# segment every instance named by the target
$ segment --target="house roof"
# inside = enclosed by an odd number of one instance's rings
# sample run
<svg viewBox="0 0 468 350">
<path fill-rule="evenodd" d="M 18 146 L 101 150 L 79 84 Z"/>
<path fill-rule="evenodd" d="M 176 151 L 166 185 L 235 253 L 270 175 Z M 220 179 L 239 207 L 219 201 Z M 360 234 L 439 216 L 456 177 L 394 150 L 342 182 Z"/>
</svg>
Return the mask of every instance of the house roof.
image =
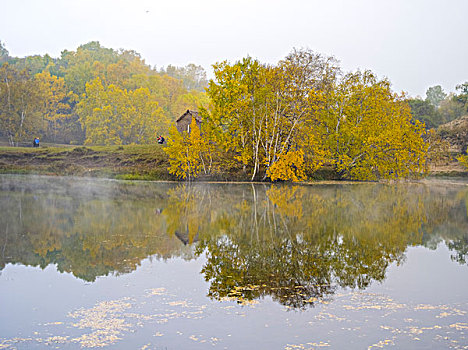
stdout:
<svg viewBox="0 0 468 350">
<path fill-rule="evenodd" d="M 188 231 L 186 232 L 175 231 L 175 236 L 185 245 L 197 242 L 199 241 L 198 234 L 197 232 L 194 237 L 190 237 Z"/>
<path fill-rule="evenodd" d="M 185 113 L 176 120 L 176 123 L 183 119 L 185 116 L 189 115 L 193 116 L 198 123 L 201 123 L 201 117 L 197 111 L 195 111 L 187 110 Z"/>
</svg>

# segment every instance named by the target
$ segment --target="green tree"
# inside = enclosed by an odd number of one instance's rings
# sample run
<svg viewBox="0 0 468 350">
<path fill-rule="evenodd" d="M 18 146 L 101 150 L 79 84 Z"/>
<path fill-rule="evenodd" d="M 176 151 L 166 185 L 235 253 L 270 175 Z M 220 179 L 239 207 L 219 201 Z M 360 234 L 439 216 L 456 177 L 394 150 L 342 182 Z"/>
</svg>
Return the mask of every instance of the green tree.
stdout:
<svg viewBox="0 0 468 350">
<path fill-rule="evenodd" d="M 460 155 L 457 159 L 464 167 L 465 168 L 468 170 L 468 155 Z"/>
<path fill-rule="evenodd" d="M 459 103 L 463 106 L 464 110 L 464 114 L 468 112 L 468 81 L 464 83 L 456 86 L 456 90 L 461 92 L 459 94 L 454 96 L 455 101 Z"/>
<path fill-rule="evenodd" d="M 427 129 L 435 128 L 443 123 L 441 115 L 434 105 L 430 103 L 427 99 L 423 100 L 419 98 L 411 98 L 407 100 L 407 101 L 411 109 L 411 113 L 414 119 L 418 120 L 424 124 Z"/>
<path fill-rule="evenodd" d="M 128 119 L 124 131 L 125 138 L 128 139 L 128 142 L 142 144 L 154 143 L 157 135 L 165 134 L 168 132 L 170 121 L 164 114 L 158 103 L 147 88 L 140 88 L 133 91 L 128 91 L 128 103 L 129 107 Z"/>
<path fill-rule="evenodd" d="M 462 116 L 466 113 L 465 110 L 464 105 L 457 99 L 457 95 L 450 93 L 444 101 L 441 102 L 438 112 L 440 114 L 441 122 L 440 124 L 444 124 L 456 119 Z"/>
<path fill-rule="evenodd" d="M 189 91 L 184 87 L 182 81 L 168 75 L 152 74 L 135 74 L 128 82 L 127 89 L 132 90 L 141 87 L 148 88 L 151 94 L 163 110 L 167 118 L 171 120 L 177 119 L 182 113 L 188 109 L 197 110 L 200 105 L 208 105 L 208 100 L 206 94 L 195 90 Z"/>
<path fill-rule="evenodd" d="M 191 63 L 184 67 L 177 67 L 169 64 L 166 68 L 163 68 L 159 71 L 163 74 L 166 74 L 172 77 L 182 81 L 185 88 L 190 91 L 195 90 L 203 92 L 208 85 L 208 82 L 206 72 L 202 66 Z"/>
<path fill-rule="evenodd" d="M 26 70 L 33 76 L 46 70 L 48 67 L 53 65 L 55 61 L 53 58 L 46 54 L 45 56 L 37 55 L 27 56 L 23 58 L 14 58 L 10 59 L 10 63 L 18 70 Z"/>
<path fill-rule="evenodd" d="M 0 40 L 0 65 L 4 64 L 3 63 L 8 61 L 10 57 L 9 56 L 9 52 L 6 48 L 4 44 Z"/>
<path fill-rule="evenodd" d="M 441 102 L 447 97 L 447 94 L 445 93 L 440 85 L 435 86 L 431 87 L 426 91 L 426 101 L 427 101 L 436 108 L 438 108 L 439 107 Z"/>
<path fill-rule="evenodd" d="M 103 72 L 106 66 L 118 61 L 118 57 L 117 52 L 112 49 L 102 47 L 99 42 L 90 42 L 77 48 L 76 52 L 64 50 L 61 56 L 57 63 L 57 67 L 60 72 L 60 76 L 64 77 L 67 87 L 76 94 L 80 96 L 85 92 L 86 83 L 98 77 L 100 77 L 103 81 Z"/>
<path fill-rule="evenodd" d="M 17 71 L 25 70 L 35 76 L 40 88 L 37 92 L 41 97 L 43 106 L 37 106 L 34 113 L 42 113 L 44 121 L 44 138 L 58 142 L 67 142 L 82 143 L 87 138 L 88 142 L 115 143 L 150 142 L 154 141 L 154 133 L 163 134 L 167 133 L 169 120 L 174 120 L 187 109 L 197 109 L 200 104 L 209 104 L 202 87 L 206 85 L 206 73 L 201 66 L 191 64 L 181 68 L 171 66 L 165 71 L 159 72 L 147 65 L 137 52 L 123 49 L 117 50 L 104 47 L 98 42 L 94 41 L 80 46 L 74 51 L 63 50 L 60 57 L 56 59 L 46 55 L 35 55 L 22 58 L 10 57 L 4 45 L 0 42 L 0 63 L 8 61 L 11 68 Z M 113 99 L 112 108 L 93 102 L 87 94 L 86 86 L 93 83 L 98 77 L 108 99 Z M 90 124 L 83 125 L 84 120 L 92 120 L 94 115 L 95 120 L 107 121 L 108 126 L 103 128 L 103 122 L 90 138 Z M 117 124 L 122 126 L 118 134 L 114 134 Z M 110 135 L 108 141 L 104 141 L 106 132 Z M 92 119 L 83 117 L 84 113 Z"/>
</svg>

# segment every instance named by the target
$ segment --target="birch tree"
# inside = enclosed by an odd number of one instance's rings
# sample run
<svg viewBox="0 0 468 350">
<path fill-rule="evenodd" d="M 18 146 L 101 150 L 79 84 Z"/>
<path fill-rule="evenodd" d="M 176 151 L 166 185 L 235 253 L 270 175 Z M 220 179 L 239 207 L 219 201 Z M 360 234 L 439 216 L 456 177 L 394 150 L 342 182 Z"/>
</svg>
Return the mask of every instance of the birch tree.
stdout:
<svg viewBox="0 0 468 350">
<path fill-rule="evenodd" d="M 8 63 L 4 63 L 0 68 L 0 129 L 6 134 L 9 144 L 16 147 L 20 141 L 30 140 L 41 133 L 40 116 L 40 102 L 37 83 L 29 75 L 25 70 L 19 71 L 11 67 Z"/>
<path fill-rule="evenodd" d="M 403 96 L 399 96 L 391 91 L 390 84 L 387 80 L 378 80 L 372 72 L 365 71 L 347 74 L 333 92 L 327 95 L 327 106 L 322 111 L 322 126 L 327 146 L 331 153 L 331 160 L 334 164 L 337 171 L 347 178 L 362 180 L 375 180 L 381 178 L 395 179 L 419 174 L 425 172 L 427 145 L 423 138 L 425 134 L 424 125 L 411 117 L 411 111 Z"/>
<path fill-rule="evenodd" d="M 424 139 L 425 133 L 424 124 L 412 119 L 410 109 L 404 96 L 393 93 L 387 80 L 380 80 L 370 71 L 350 73 L 343 76 L 335 59 L 319 55 L 307 50 L 295 50 L 276 65 L 267 65 L 249 57 L 235 63 L 222 62 L 214 65 L 215 79 L 211 80 L 207 92 L 211 101 L 210 109 L 202 109 L 204 137 L 218 147 L 218 157 L 227 169 L 234 163 L 242 165 L 252 181 L 256 179 L 285 180 L 297 181 L 306 177 L 306 173 L 313 173 L 326 163 L 332 165 L 342 177 L 360 180 L 393 179 L 419 175 L 425 172 L 428 146 Z"/>
<path fill-rule="evenodd" d="M 265 65 L 249 57 L 232 65 L 223 62 L 214 66 L 216 81 L 211 81 L 207 92 L 213 104 L 212 113 L 206 118 L 213 128 L 217 143 L 223 146 L 226 152 L 233 152 L 235 159 L 242 163 L 251 170 L 251 179 L 271 177 L 278 178 L 273 173 L 292 174 L 291 169 L 303 171 L 298 168 L 299 164 L 292 164 L 290 159 L 296 159 L 298 155 L 297 151 L 305 147 L 309 153 L 308 158 L 315 160 L 315 166 L 321 163 L 318 159 L 324 157 L 320 145 L 320 137 L 312 126 L 317 123 L 315 115 L 318 108 L 318 102 L 326 89 L 330 89 L 339 72 L 336 62 L 333 58 L 325 58 L 312 52 L 304 51 L 294 51 L 276 66 Z M 280 158 L 284 159 L 272 167 Z M 306 162 L 301 161 L 301 168 Z M 290 167 L 289 171 L 282 167 Z"/>
</svg>

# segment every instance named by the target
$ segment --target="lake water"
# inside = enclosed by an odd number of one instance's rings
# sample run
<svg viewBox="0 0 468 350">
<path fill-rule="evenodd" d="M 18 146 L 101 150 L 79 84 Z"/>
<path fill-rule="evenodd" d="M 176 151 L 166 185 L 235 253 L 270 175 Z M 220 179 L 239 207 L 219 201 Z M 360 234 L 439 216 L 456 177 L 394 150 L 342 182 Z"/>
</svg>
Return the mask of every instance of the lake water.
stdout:
<svg viewBox="0 0 468 350">
<path fill-rule="evenodd" d="M 323 184 L 310 186 L 230 184 L 193 184 L 134 182 L 73 178 L 0 175 L 0 349 L 68 349 L 91 348 L 128 349 L 375 349 L 384 348 L 411 349 L 468 349 L 468 182 L 447 180 L 394 184 Z"/>
</svg>

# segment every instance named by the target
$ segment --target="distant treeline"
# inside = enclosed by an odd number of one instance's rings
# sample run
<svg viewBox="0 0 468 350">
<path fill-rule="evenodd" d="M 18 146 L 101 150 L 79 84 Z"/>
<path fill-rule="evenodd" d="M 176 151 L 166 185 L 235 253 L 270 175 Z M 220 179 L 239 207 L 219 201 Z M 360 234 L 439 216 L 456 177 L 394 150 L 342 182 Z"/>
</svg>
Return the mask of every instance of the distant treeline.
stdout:
<svg viewBox="0 0 468 350">
<path fill-rule="evenodd" d="M 169 66 L 158 70 L 145 63 L 138 53 L 128 50 L 116 50 L 102 47 L 98 42 L 91 42 L 81 46 L 75 51 L 64 50 L 59 58 L 37 55 L 22 58 L 12 57 L 0 41 L 0 137 L 7 138 L 11 145 L 31 140 L 35 137 L 40 137 L 43 141 L 78 144 L 123 144 L 156 142 L 157 135 L 167 133 L 169 124 L 187 108 L 196 108 L 207 99 L 203 89 L 207 86 L 206 73 L 202 67 L 192 64 L 182 67 Z"/>
<path fill-rule="evenodd" d="M 414 118 L 422 122 L 424 122 L 427 129 L 436 128 L 441 125 L 468 114 L 468 82 L 456 86 L 457 93 L 446 94 L 440 85 L 430 87 L 426 92 L 426 98 L 422 99 L 421 97 L 413 98 L 409 98 L 408 102 L 411 108 L 411 112 Z"/>
</svg>

